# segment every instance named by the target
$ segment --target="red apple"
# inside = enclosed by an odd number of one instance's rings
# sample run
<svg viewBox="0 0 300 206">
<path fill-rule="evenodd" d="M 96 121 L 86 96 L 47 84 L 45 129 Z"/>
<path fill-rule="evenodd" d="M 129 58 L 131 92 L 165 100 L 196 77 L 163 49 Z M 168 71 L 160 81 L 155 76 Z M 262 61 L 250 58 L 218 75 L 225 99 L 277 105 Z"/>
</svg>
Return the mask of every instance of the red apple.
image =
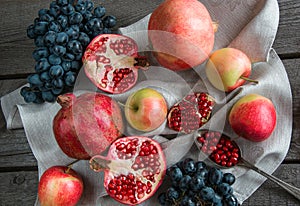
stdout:
<svg viewBox="0 0 300 206">
<path fill-rule="evenodd" d="M 241 51 L 237 49 L 231 48 L 223 48 L 213 52 L 210 57 L 206 64 L 206 74 L 208 79 L 214 87 L 222 91 L 229 92 L 240 86 L 244 84 L 246 80 L 253 81 L 248 78 L 250 76 L 252 67 L 251 62 L 247 55 Z"/>
<path fill-rule="evenodd" d="M 163 96 L 157 91 L 153 89 L 149 88 L 144 88 L 135 92 L 129 96 L 125 104 L 125 116 L 128 122 L 134 129 L 145 132 L 151 131 L 158 128 L 166 120 L 167 110 L 167 104 Z"/>
<path fill-rule="evenodd" d="M 81 177 L 72 169 L 66 166 L 53 166 L 46 170 L 41 177 L 39 182 L 38 189 L 38 195 L 41 206 L 73 206 L 77 204 L 82 194 L 83 190 L 83 182 Z"/>
<path fill-rule="evenodd" d="M 240 136 L 252 141 L 259 142 L 269 138 L 275 128 L 276 124 L 276 111 L 274 106 L 271 100 L 263 96 L 256 94 L 248 94 L 239 99 L 233 106 L 229 114 L 229 122 L 233 130 Z"/>
</svg>

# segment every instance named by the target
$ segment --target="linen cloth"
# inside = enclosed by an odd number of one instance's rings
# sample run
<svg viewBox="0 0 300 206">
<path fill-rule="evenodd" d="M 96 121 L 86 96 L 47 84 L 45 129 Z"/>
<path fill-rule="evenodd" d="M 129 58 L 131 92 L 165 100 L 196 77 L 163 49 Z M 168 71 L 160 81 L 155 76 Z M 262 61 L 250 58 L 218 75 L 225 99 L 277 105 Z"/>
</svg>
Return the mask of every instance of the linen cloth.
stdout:
<svg viewBox="0 0 300 206">
<path fill-rule="evenodd" d="M 142 77 L 137 84 L 129 91 L 119 95 L 111 95 L 115 100 L 124 103 L 129 95 L 140 88 L 153 87 L 164 95 L 169 107 L 179 100 L 191 91 L 206 91 L 216 98 L 217 108 L 211 119 L 203 128 L 222 130 L 236 139 L 242 149 L 244 158 L 268 173 L 273 173 L 284 159 L 289 148 L 292 129 L 292 96 L 289 81 L 284 66 L 272 46 L 277 30 L 279 18 L 278 2 L 274 0 L 249 0 L 245 1 L 235 0 L 208 0 L 203 2 L 209 11 L 213 20 L 219 24 L 218 30 L 216 34 L 214 50 L 225 47 L 233 47 L 244 51 L 254 63 L 251 78 L 258 80 L 260 84 L 254 85 L 248 83 L 229 94 L 225 94 L 214 89 L 207 80 L 202 65 L 192 71 L 197 74 L 194 78 L 200 78 L 195 85 L 190 85 L 188 80 L 174 72 L 159 66 L 151 66 L 147 71 L 140 71 Z M 15 91 L 2 97 L 1 102 L 2 109 L 7 122 L 7 129 L 24 128 L 31 149 L 38 162 L 39 176 L 48 168 L 54 165 L 65 165 L 75 161 L 63 154 L 56 142 L 52 130 L 52 121 L 60 106 L 56 103 L 46 103 L 39 105 L 25 103 L 19 93 L 20 88 Z M 238 138 L 230 128 L 226 118 L 229 110 L 236 100 L 248 93 L 258 93 L 271 99 L 277 110 L 277 124 L 275 130 L 268 140 L 258 143 L 250 142 L 242 138 Z M 139 133 L 126 124 L 126 135 L 148 135 L 161 142 L 165 151 L 168 167 L 186 156 L 199 157 L 199 152 L 194 145 L 194 134 L 185 135 L 177 134 L 176 138 L 169 140 L 163 138 L 162 134 L 175 133 L 168 129 L 165 122 L 160 128 L 148 133 Z M 96 173 L 89 169 L 88 161 L 79 161 L 72 166 L 84 178 L 85 190 L 79 205 L 101 205 L 105 206 L 122 205 L 107 197 L 103 185 L 103 173 Z M 252 195 L 266 179 L 250 170 L 237 166 L 228 170 L 236 175 L 237 179 L 233 187 L 240 204 Z M 120 33 L 131 37 L 137 41 L 140 52 L 149 51 L 149 45 L 147 35 L 147 25 L 150 14 L 133 25 L 119 29 Z M 81 69 L 73 92 L 77 95 L 85 92 L 96 91 L 96 88 L 88 81 Z M 158 205 L 156 197 L 164 188 L 160 188 L 155 196 L 146 201 L 141 205 Z"/>
</svg>

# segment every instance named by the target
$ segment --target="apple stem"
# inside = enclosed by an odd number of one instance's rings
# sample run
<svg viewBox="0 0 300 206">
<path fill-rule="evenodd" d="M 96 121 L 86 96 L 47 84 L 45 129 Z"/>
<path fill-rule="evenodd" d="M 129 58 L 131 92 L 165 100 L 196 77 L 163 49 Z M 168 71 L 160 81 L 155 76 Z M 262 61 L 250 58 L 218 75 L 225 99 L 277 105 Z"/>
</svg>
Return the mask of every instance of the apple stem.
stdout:
<svg viewBox="0 0 300 206">
<path fill-rule="evenodd" d="M 252 79 L 249 78 L 244 76 L 241 76 L 240 78 L 249 82 L 251 82 L 257 84 L 259 83 L 259 81 Z"/>
<path fill-rule="evenodd" d="M 67 165 L 68 169 L 67 167 L 66 173 L 70 173 L 69 172 L 73 165 L 74 164 L 79 161 L 81 160 L 78 159 L 72 162 Z"/>
</svg>

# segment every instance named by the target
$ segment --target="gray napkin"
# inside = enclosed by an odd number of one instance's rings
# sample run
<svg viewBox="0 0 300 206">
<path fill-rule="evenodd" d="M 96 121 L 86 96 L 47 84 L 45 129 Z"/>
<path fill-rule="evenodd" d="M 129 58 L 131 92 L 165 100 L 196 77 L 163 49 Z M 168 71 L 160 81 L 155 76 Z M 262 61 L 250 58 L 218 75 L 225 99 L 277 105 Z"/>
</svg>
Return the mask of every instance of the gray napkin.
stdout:
<svg viewBox="0 0 300 206">
<path fill-rule="evenodd" d="M 173 104 L 191 91 L 207 91 L 217 99 L 217 103 L 222 106 L 213 116 L 209 123 L 203 127 L 215 129 L 223 129 L 234 137 L 236 136 L 228 125 L 226 114 L 234 102 L 243 95 L 250 93 L 258 93 L 271 99 L 275 105 L 278 119 L 276 129 L 268 140 L 256 144 L 240 138 L 236 139 L 242 149 L 245 158 L 268 173 L 274 172 L 284 159 L 288 150 L 291 138 L 292 126 L 292 96 L 288 78 L 283 65 L 272 46 L 277 30 L 279 15 L 278 4 L 276 0 L 228 1 L 222 0 L 201 1 L 206 5 L 212 16 L 213 20 L 220 24 L 216 34 L 215 49 L 228 46 L 240 49 L 248 55 L 253 62 L 260 62 L 253 65 L 252 78 L 259 80 L 259 85 L 246 84 L 228 96 L 216 90 L 208 83 L 201 66 L 196 71 L 199 76 L 198 84 L 192 86 L 183 78 L 171 71 L 155 65 L 146 71 L 140 71 L 143 77 L 133 89 L 121 95 L 111 96 L 118 101 L 125 102 L 126 98 L 135 90 L 146 87 L 153 87 L 161 92 L 167 100 L 169 106 Z M 24 127 L 29 144 L 38 162 L 39 176 L 48 168 L 53 165 L 65 165 L 75 161 L 62 153 L 55 140 L 52 130 L 52 121 L 60 106 L 56 103 L 45 103 L 41 105 L 26 104 L 20 96 L 19 89 L 2 97 L 1 102 L 2 109 L 7 122 L 8 129 Z M 87 161 L 79 161 L 72 167 L 83 176 L 86 189 L 79 205 L 101 205 L 105 206 L 120 205 L 106 196 L 102 183 L 103 177 L 101 173 L 95 173 L 89 169 Z M 171 141 L 167 141 L 159 135 L 173 133 L 164 124 L 159 128 L 149 133 L 142 133 L 148 135 L 162 142 L 169 166 L 186 156 L 198 157 L 198 151 L 193 148 L 194 135 L 179 135 Z M 237 180 L 234 186 L 235 193 L 240 203 L 247 199 L 266 179 L 247 169 L 239 167 L 235 167 L 229 170 L 237 176 Z M 149 51 L 147 35 L 147 24 L 150 14 L 136 23 L 125 28 L 120 28 L 120 33 L 134 38 L 138 43 L 140 51 Z M 74 91 L 77 95 L 87 91 L 97 91 L 81 72 L 78 77 Z M 126 135 L 142 134 L 126 125 Z M 141 205 L 158 205 L 155 196 Z M 231 101 L 224 105 L 226 99 Z"/>
</svg>

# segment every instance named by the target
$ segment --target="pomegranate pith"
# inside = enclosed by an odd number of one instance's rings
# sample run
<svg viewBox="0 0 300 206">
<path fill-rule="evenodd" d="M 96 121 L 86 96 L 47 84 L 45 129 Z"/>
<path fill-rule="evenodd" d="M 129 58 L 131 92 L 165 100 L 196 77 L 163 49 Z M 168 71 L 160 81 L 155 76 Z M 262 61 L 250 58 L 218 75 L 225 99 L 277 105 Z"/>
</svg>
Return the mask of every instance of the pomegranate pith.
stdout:
<svg viewBox="0 0 300 206">
<path fill-rule="evenodd" d="M 205 93 L 192 93 L 183 98 L 182 100 L 171 107 L 168 113 L 168 126 L 172 129 L 179 132 L 186 133 L 190 133 L 201 127 L 203 125 L 209 120 L 215 102 L 212 97 Z"/>
<path fill-rule="evenodd" d="M 101 34 L 93 39 L 91 43 L 88 46 L 85 52 L 83 57 L 84 69 L 87 76 L 97 87 L 103 91 L 110 93 L 122 93 L 128 90 L 134 86 L 137 80 L 138 76 L 138 68 L 143 67 L 147 67 L 148 65 L 146 58 L 138 55 L 138 46 L 134 40 L 126 36 L 115 34 Z"/>
<path fill-rule="evenodd" d="M 97 171 L 104 170 L 104 187 L 109 195 L 116 200 L 124 204 L 131 205 L 139 204 L 152 196 L 161 184 L 166 171 L 166 162 L 164 154 L 159 144 L 151 138 L 140 136 L 133 136 L 131 137 L 126 137 L 120 138 L 113 143 L 109 149 L 107 157 L 103 157 L 98 155 L 94 157 L 90 160 L 91 168 Z"/>
</svg>

